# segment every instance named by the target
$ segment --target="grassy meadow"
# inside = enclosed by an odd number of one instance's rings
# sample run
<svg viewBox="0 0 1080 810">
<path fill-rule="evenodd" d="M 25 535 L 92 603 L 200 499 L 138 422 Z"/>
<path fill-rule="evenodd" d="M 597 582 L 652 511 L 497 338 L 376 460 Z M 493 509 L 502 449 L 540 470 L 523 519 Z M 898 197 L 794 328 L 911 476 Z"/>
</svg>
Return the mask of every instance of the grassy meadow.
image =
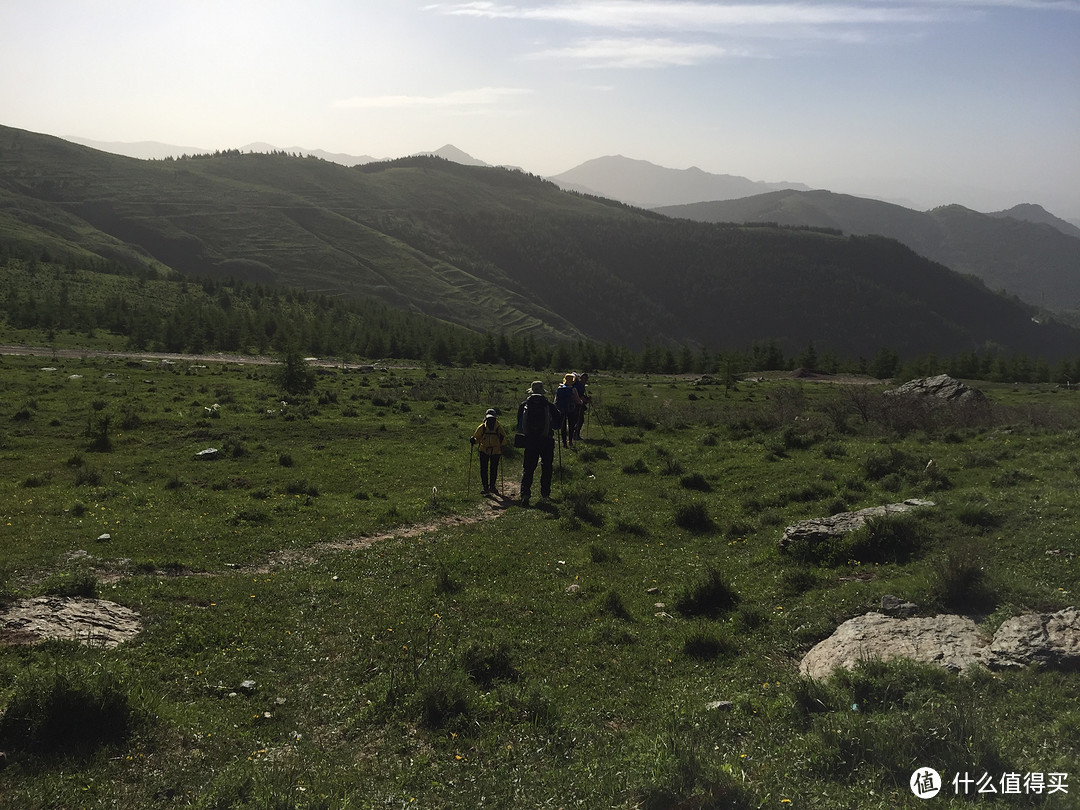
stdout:
<svg viewBox="0 0 1080 810">
<path fill-rule="evenodd" d="M 925 806 L 907 787 L 913 770 L 926 765 L 946 774 L 1069 773 L 1069 793 L 936 798 L 931 806 L 1077 807 L 1080 803 L 1080 683 L 1074 674 L 1033 669 L 962 677 L 920 665 L 871 661 L 822 683 L 799 677 L 800 657 L 846 619 L 877 608 L 886 593 L 914 601 L 925 611 L 973 613 L 989 632 L 1016 613 L 1075 605 L 1080 547 L 1080 393 L 1045 386 L 982 385 L 990 404 L 961 410 L 890 405 L 881 386 L 778 379 L 743 380 L 731 389 L 686 378 L 592 375 L 593 413 L 579 447 L 557 453 L 552 500 L 522 510 L 512 498 L 484 500 L 468 439 L 488 407 L 498 407 L 509 430 L 530 379 L 543 378 L 552 390 L 559 375 L 495 368 L 318 369 L 309 395 L 284 394 L 274 365 L 84 357 L 0 357 L 0 601 L 40 595 L 93 595 L 138 610 L 144 631 L 113 650 L 60 641 L 0 645 L 0 808 L 685 808 L 889 808 Z M 912 498 L 933 499 L 936 508 L 884 521 L 798 560 L 777 550 L 783 528 L 797 520 Z M 505 461 L 505 489 L 516 491 L 521 456 L 511 448 Z"/>
</svg>

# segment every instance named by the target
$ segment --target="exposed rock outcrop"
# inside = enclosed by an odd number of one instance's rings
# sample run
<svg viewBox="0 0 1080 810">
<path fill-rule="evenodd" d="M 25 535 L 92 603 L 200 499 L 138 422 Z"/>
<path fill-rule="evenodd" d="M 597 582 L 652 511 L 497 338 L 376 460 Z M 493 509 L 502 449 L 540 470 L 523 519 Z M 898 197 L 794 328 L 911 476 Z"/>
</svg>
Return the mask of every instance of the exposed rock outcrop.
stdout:
<svg viewBox="0 0 1080 810">
<path fill-rule="evenodd" d="M 945 403 L 971 404 L 984 402 L 986 398 L 981 390 L 971 387 L 945 374 L 912 380 L 894 389 L 884 392 L 885 397 L 916 397 L 930 401 L 938 401 Z"/>
<path fill-rule="evenodd" d="M 954 615 L 901 619 L 873 612 L 843 622 L 833 634 L 810 650 L 800 663 L 800 673 L 818 679 L 826 677 L 837 667 L 852 668 L 861 660 L 879 658 L 883 660 L 902 658 L 938 665 L 954 671 L 964 671 L 981 663 L 981 653 L 991 639 L 981 635 L 973 620 Z"/>
<path fill-rule="evenodd" d="M 1052 614 L 1026 614 L 1011 618 L 1001 625 L 984 654 L 985 663 L 992 668 L 1025 667 L 1033 662 L 1057 668 L 1068 669 L 1080 668 L 1080 611 L 1074 606 Z"/>
<path fill-rule="evenodd" d="M 779 542 L 780 551 L 794 551 L 795 547 L 803 545 L 812 547 L 831 538 L 844 535 L 859 528 L 872 518 L 892 515 L 935 506 L 933 501 L 912 498 L 900 503 L 895 503 L 848 512 L 843 512 L 829 517 L 804 520 L 786 528 Z"/>
<path fill-rule="evenodd" d="M 138 634 L 142 628 L 138 612 L 113 602 L 85 597 L 44 596 L 16 601 L 0 614 L 0 643 L 35 643 L 48 639 L 67 639 L 95 646 L 114 647 Z"/>
<path fill-rule="evenodd" d="M 812 678 L 825 678 L 837 667 L 852 668 L 859 660 L 905 658 L 941 666 L 954 671 L 963 672 L 975 667 L 1002 669 L 1027 666 L 1035 664 L 1065 669 L 1080 669 L 1080 609 L 1070 607 L 1053 614 L 1026 614 L 1006 620 L 991 639 L 970 618 L 946 614 L 931 617 L 895 618 L 872 612 L 846 621 L 829 637 L 810 650 L 800 663 L 800 673 Z"/>
</svg>

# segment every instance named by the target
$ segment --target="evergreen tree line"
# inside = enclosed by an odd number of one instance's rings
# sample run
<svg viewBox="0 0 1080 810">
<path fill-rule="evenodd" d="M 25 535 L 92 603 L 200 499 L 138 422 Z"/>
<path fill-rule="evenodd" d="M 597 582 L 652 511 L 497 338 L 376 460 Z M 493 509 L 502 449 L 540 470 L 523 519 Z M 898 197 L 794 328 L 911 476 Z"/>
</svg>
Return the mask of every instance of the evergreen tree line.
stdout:
<svg viewBox="0 0 1080 810">
<path fill-rule="evenodd" d="M 896 351 L 884 347 L 871 358 L 843 358 L 831 353 L 819 354 L 811 343 L 800 352 L 786 355 L 777 341 L 756 342 L 748 349 L 712 350 L 705 346 L 645 344 L 639 352 L 615 344 L 581 340 L 557 342 L 542 341 L 531 335 L 479 333 L 420 315 L 397 310 L 373 299 L 341 298 L 242 281 L 205 278 L 162 279 L 96 260 L 77 267 L 8 256 L 0 261 L 0 316 L 10 328 L 43 331 L 50 341 L 60 330 L 92 336 L 99 330 L 125 337 L 129 350 L 186 353 L 220 352 L 265 354 L 295 351 L 325 358 L 419 361 L 443 365 L 502 364 L 539 370 L 597 369 L 658 374 L 710 374 L 726 382 L 752 371 L 804 369 L 824 373 L 851 373 L 902 379 L 946 373 L 954 377 L 1009 382 L 1070 384 L 1080 380 L 1080 358 L 1054 364 L 1024 355 L 1007 355 L 994 345 L 947 357 L 926 355 L 904 361 Z"/>
</svg>

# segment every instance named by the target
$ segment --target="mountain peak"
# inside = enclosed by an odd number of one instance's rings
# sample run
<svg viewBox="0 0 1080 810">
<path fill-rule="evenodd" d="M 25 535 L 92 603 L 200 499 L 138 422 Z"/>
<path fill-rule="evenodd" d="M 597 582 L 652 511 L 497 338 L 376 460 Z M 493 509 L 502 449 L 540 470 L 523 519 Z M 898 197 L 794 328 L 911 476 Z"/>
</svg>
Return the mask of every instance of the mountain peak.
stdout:
<svg viewBox="0 0 1080 810">
<path fill-rule="evenodd" d="M 451 144 L 447 144 L 432 152 L 419 153 L 419 154 L 439 157 L 461 165 L 488 167 L 491 165 L 470 155 L 462 150 Z"/>
<path fill-rule="evenodd" d="M 1080 238 L 1080 229 L 1075 225 L 1052 214 L 1040 205 L 1032 203 L 1021 203 L 1008 209 L 990 214 L 990 216 L 1001 218 L 1007 217 L 1018 220 L 1049 226 L 1067 235 Z"/>
</svg>

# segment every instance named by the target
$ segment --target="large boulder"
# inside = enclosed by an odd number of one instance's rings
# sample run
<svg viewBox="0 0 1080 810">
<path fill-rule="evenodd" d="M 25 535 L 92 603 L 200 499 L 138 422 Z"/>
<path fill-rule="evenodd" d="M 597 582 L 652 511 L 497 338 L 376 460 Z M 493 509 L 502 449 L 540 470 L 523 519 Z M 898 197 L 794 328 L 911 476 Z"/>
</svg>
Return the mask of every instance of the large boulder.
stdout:
<svg viewBox="0 0 1080 810">
<path fill-rule="evenodd" d="M 1063 669 L 1080 669 L 1080 611 L 1075 607 L 1070 607 L 1052 614 L 1026 614 L 1011 618 L 1001 625 L 984 655 L 987 665 L 997 669 L 1024 667 L 1036 663 Z"/>
<path fill-rule="evenodd" d="M 1025 614 L 1005 621 L 992 638 L 983 633 L 970 618 L 945 614 L 931 617 L 895 618 L 874 612 L 850 619 L 839 626 L 833 635 L 813 647 L 799 664 L 802 675 L 817 679 L 826 677 L 839 667 L 852 669 L 859 660 L 904 658 L 938 665 L 953 671 L 965 672 L 977 666 L 995 669 L 1019 668 L 1036 665 L 1065 669 L 1080 669 L 1080 609 L 1069 607 L 1052 614 Z"/>
<path fill-rule="evenodd" d="M 842 536 L 859 528 L 873 518 L 904 513 L 919 509 L 936 506 L 933 501 L 912 498 L 903 502 L 871 507 L 855 511 L 838 513 L 830 517 L 807 519 L 787 527 L 779 541 L 779 550 L 789 552 L 796 551 L 799 546 L 813 547 L 834 537 Z"/>
<path fill-rule="evenodd" d="M 985 395 L 981 390 L 969 386 L 945 374 L 912 380 L 894 389 L 884 392 L 885 397 L 914 397 L 930 402 L 965 404 L 983 403 L 986 399 Z"/>
<path fill-rule="evenodd" d="M 829 638 L 819 643 L 806 654 L 800 665 L 800 674 L 817 679 L 825 678 L 837 667 L 852 669 L 860 660 L 905 658 L 941 666 L 954 671 L 965 671 L 982 663 L 982 651 L 990 640 L 981 634 L 972 619 L 953 615 L 902 619 L 889 617 L 875 611 L 843 622 Z"/>
</svg>

